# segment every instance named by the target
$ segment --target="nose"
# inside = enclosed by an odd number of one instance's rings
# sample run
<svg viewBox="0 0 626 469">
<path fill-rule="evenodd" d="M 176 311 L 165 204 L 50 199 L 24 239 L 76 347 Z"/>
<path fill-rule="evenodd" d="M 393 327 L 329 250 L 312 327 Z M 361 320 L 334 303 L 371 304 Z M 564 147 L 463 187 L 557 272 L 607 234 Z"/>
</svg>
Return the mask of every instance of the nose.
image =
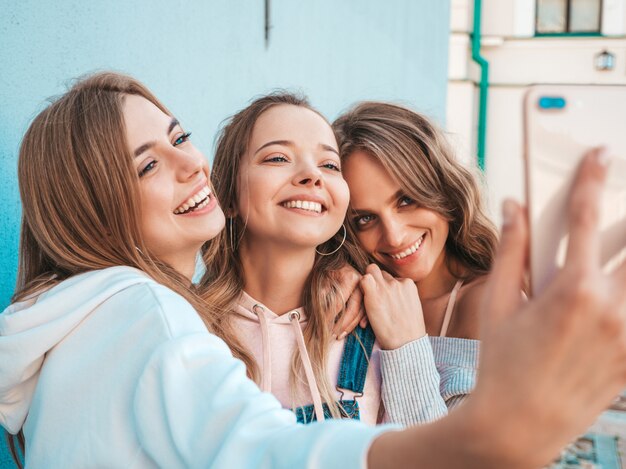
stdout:
<svg viewBox="0 0 626 469">
<path fill-rule="evenodd" d="M 400 248 L 405 242 L 405 231 L 402 223 L 395 217 L 390 216 L 381 218 L 382 232 L 385 245 L 392 248 Z"/>
<path fill-rule="evenodd" d="M 199 151 L 191 152 L 175 149 L 176 154 L 175 154 L 173 159 L 176 163 L 176 169 L 178 177 L 182 182 L 184 182 L 194 178 L 197 174 L 201 172 L 205 164 L 205 160 L 203 156 Z"/>
<path fill-rule="evenodd" d="M 319 188 L 323 187 L 323 177 L 322 173 L 318 167 L 312 163 L 304 163 L 301 167 L 295 176 L 293 180 L 294 185 L 300 186 L 315 187 Z"/>
</svg>

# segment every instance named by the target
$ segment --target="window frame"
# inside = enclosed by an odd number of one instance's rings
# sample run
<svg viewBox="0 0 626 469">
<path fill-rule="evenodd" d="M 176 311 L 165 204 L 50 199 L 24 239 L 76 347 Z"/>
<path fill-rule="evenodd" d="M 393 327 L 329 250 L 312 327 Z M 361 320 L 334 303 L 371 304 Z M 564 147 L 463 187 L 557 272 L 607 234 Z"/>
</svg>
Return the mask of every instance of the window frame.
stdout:
<svg viewBox="0 0 626 469">
<path fill-rule="evenodd" d="M 540 0 L 535 0 L 535 18 L 534 25 L 535 37 L 598 37 L 603 36 L 602 30 L 604 6 L 604 0 L 599 0 L 599 6 L 598 29 L 597 31 L 569 32 L 570 24 L 570 13 L 573 0 L 565 0 L 566 4 L 565 17 L 565 32 L 538 32 L 537 29 L 538 24 L 540 7 L 539 4 Z"/>
</svg>

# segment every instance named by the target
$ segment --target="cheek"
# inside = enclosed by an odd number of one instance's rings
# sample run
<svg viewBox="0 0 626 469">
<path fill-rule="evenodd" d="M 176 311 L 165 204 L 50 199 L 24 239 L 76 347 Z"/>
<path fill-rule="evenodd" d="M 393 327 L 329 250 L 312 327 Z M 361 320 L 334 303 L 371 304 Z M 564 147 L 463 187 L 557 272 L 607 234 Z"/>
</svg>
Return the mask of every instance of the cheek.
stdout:
<svg viewBox="0 0 626 469">
<path fill-rule="evenodd" d="M 433 214 L 433 218 L 432 225 L 434 229 L 435 235 L 437 239 L 435 240 L 438 245 L 444 246 L 447 240 L 449 232 L 449 223 L 443 218 L 437 214 Z"/>
<path fill-rule="evenodd" d="M 374 230 L 370 230 L 363 232 L 357 232 L 357 239 L 363 249 L 369 254 L 373 254 L 375 247 L 377 243 L 377 236 Z"/>
<path fill-rule="evenodd" d="M 163 184 L 153 183 L 150 180 L 151 184 L 146 184 L 140 191 L 141 196 L 140 207 L 141 205 L 142 219 L 144 224 L 149 224 L 156 219 L 161 219 L 169 215 L 169 209 L 173 202 L 172 196 L 167 186 Z"/>
<path fill-rule="evenodd" d="M 333 200 L 338 209 L 341 210 L 344 215 L 347 211 L 348 206 L 350 199 L 350 194 L 349 189 L 347 183 L 343 178 L 334 185 L 332 194 Z"/>
<path fill-rule="evenodd" d="M 268 193 L 264 190 L 263 183 L 251 177 L 240 186 L 235 203 L 238 216 L 248 224 L 256 225 L 258 220 L 264 220 L 267 215 L 266 209 L 269 199 Z"/>
<path fill-rule="evenodd" d="M 441 224 L 440 233 L 441 231 L 442 242 L 445 244 L 449 234 L 449 225 L 446 221 L 442 220 Z"/>
</svg>

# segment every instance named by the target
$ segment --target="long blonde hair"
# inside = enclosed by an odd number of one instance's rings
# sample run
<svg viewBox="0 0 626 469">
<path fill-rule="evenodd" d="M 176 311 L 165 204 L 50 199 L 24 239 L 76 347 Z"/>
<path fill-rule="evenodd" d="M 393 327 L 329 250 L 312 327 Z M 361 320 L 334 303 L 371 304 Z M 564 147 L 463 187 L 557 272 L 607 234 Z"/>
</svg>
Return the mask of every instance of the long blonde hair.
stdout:
<svg viewBox="0 0 626 469">
<path fill-rule="evenodd" d="M 24 136 L 19 153 L 18 174 L 22 208 L 21 233 L 17 289 L 12 301 L 19 301 L 38 293 L 74 275 L 91 270 L 123 265 L 138 268 L 160 283 L 184 297 L 197 311 L 210 331 L 228 340 L 229 336 L 214 319 L 210 306 L 196 291 L 188 279 L 150 253 L 144 242 L 140 228 L 141 210 L 139 180 L 127 142 L 123 112 L 124 96 L 135 95 L 145 98 L 166 114 L 172 115 L 143 84 L 130 77 L 113 72 L 103 72 L 79 80 L 64 94 L 55 100 L 35 118 Z"/>
<path fill-rule="evenodd" d="M 326 370 L 333 320 L 338 307 L 346 300 L 341 298 L 337 281 L 329 272 L 337 270 L 346 263 L 357 263 L 362 268 L 366 259 L 361 256 L 353 244 L 347 242 L 334 255 L 326 256 L 316 255 L 313 267 L 302 294 L 302 303 L 309 319 L 303 333 L 322 399 L 329 404 L 334 402 L 334 386 L 328 382 Z M 250 105 L 233 116 L 222 129 L 219 136 L 213 166 L 214 183 L 216 194 L 227 214 L 238 206 L 239 174 L 242 159 L 246 152 L 255 123 L 264 112 L 277 105 L 291 105 L 305 108 L 317 113 L 304 97 L 285 92 L 277 92 L 254 100 Z M 245 231 L 245 221 L 237 217 L 230 217 L 227 222 L 226 230 L 208 243 L 204 254 L 207 271 L 199 286 L 221 314 L 221 321 L 228 323 L 244 285 L 243 269 L 237 246 Z M 258 364 L 247 350 L 244 359 L 250 377 L 259 382 Z M 331 252 L 341 243 L 343 231 L 341 231 L 317 248 L 322 252 Z M 302 375 L 301 361 L 297 350 L 292 361 L 291 381 L 300 380 Z M 328 405 L 334 417 L 340 416 L 336 405 Z"/>
<path fill-rule="evenodd" d="M 446 244 L 446 259 L 449 270 L 454 276 L 468 280 L 487 273 L 491 267 L 497 242 L 497 230 L 485 213 L 477 177 L 457 161 L 443 133 L 424 116 L 407 108 L 393 104 L 377 102 L 361 102 L 337 119 L 333 124 L 338 140 L 342 159 L 352 158 L 356 151 L 362 151 L 378 160 L 407 195 L 419 205 L 436 212 L 449 222 L 449 232 Z M 349 222 L 351 236 L 355 237 L 355 227 Z"/>
</svg>

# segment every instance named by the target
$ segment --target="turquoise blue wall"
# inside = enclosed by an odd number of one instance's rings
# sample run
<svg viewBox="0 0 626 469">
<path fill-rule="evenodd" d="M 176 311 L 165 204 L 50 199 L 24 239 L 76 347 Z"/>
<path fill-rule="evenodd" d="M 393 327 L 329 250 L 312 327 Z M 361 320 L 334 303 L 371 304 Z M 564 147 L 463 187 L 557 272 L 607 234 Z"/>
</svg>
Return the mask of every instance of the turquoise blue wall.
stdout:
<svg viewBox="0 0 626 469">
<path fill-rule="evenodd" d="M 362 99 L 384 99 L 402 101 L 422 110 L 443 122 L 445 106 L 449 17 L 449 0 L 391 0 L 384 2 L 372 0 L 271 0 L 271 36 L 267 47 L 264 38 L 264 0 L 139 0 L 135 1 L 41 0 L 0 1 L 0 198 L 3 204 L 0 219 L 0 309 L 6 306 L 14 288 L 19 230 L 20 206 L 16 178 L 17 152 L 21 136 L 48 96 L 61 93 L 69 79 L 94 70 L 111 69 L 130 73 L 146 83 L 177 115 L 187 128 L 193 130 L 195 142 L 210 158 L 216 129 L 223 119 L 245 105 L 250 98 L 278 87 L 300 90 L 309 95 L 313 103 L 331 119 L 352 102 Z"/>
</svg>

